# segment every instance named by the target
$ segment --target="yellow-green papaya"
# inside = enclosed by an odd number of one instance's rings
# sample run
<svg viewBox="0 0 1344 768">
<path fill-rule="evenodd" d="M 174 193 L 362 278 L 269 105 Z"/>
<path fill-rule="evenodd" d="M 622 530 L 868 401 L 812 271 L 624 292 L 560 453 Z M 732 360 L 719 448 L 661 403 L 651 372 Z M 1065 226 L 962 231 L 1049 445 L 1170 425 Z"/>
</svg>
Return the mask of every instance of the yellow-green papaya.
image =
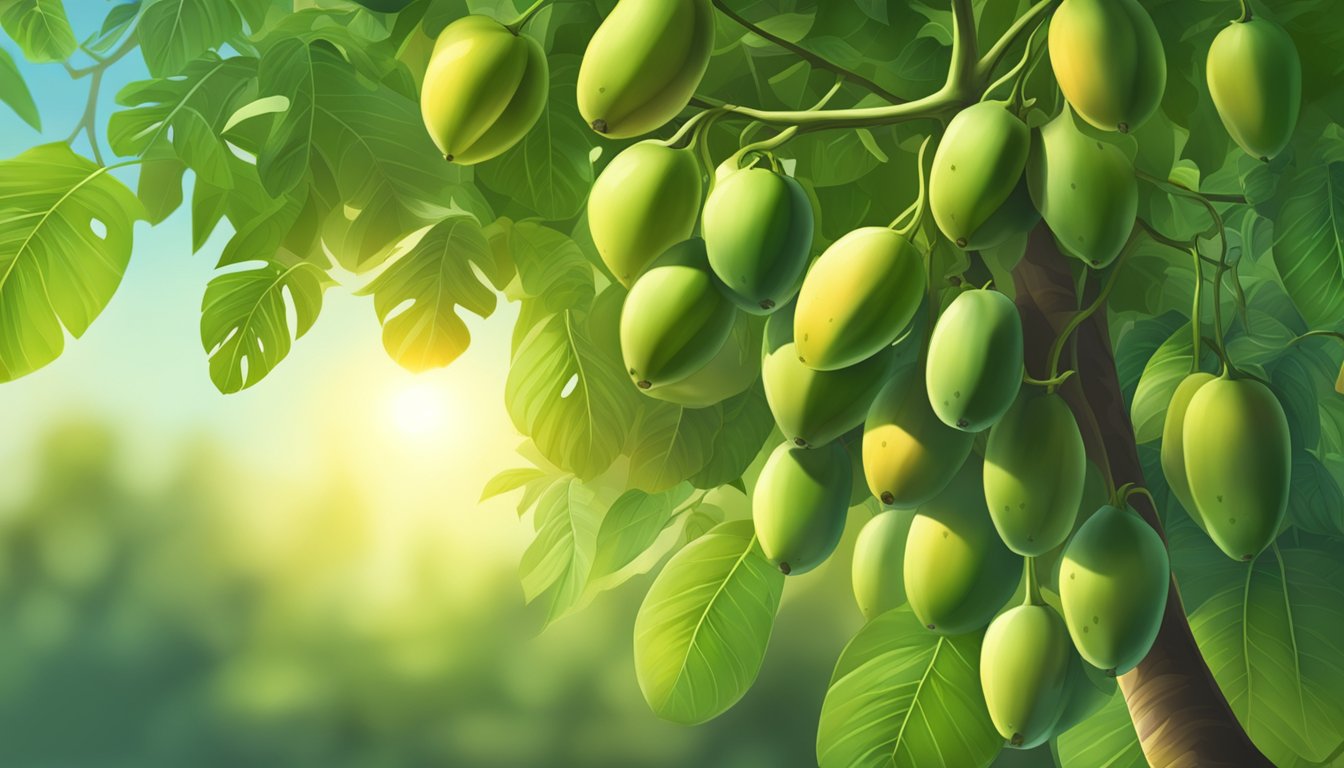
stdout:
<svg viewBox="0 0 1344 768">
<path fill-rule="evenodd" d="M 761 168 L 747 168 L 732 172 L 716 183 L 705 204 L 702 227 L 711 266 L 731 299 L 742 309 L 757 314 L 769 314 L 790 301 L 798 291 L 808 263 L 814 223 L 811 204 L 800 184 L 791 177 Z"/>
<path fill-rule="evenodd" d="M 999 422 L 990 429 L 985 451 L 984 486 L 989 513 L 999 534 L 1009 549 L 1023 556 L 1038 556 L 1062 544 L 1071 532 L 1082 499 L 1086 472 L 1086 454 L 1080 430 L 1069 406 L 1059 395 L 1025 391 Z"/>
<path fill-rule="evenodd" d="M 1051 606 L 1027 604 L 1015 607 L 1001 614 L 990 623 L 981 646 L 980 679 L 987 708 L 994 726 L 1010 747 L 1032 749 L 1051 737 L 1063 711 L 1066 699 L 1070 657 L 1074 654 L 1064 622 Z"/>
<path fill-rule="evenodd" d="M 852 566 L 852 584 L 856 601 L 863 616 L 870 621 L 878 615 L 906 603 L 903 576 L 905 546 L 914 513 L 908 510 L 888 510 L 875 515 L 861 529 L 855 542 Z"/>
<path fill-rule="evenodd" d="M 1184 447 L 1184 420 L 1191 400 L 1200 387 L 1216 379 L 1213 374 L 1198 372 L 1189 375 L 1181 381 L 1174 392 L 1166 413 L 1161 441 L 1160 460 L 1162 471 L 1171 491 L 1192 519 L 1202 530 L 1206 530 L 1206 526 L 1193 501 L 1185 466 Z"/>
<path fill-rule="evenodd" d="M 1250 561 L 1274 540 L 1285 518 L 1290 485 L 1291 449 L 1288 424 L 1281 404 L 1267 387 L 1253 379 L 1223 377 L 1205 384 L 1194 393 L 1186 412 L 1183 429 L 1183 452 L 1191 496 L 1211 538 L 1231 559 Z"/>
<path fill-rule="evenodd" d="M 432 139 L 448 161 L 469 166 L 496 157 L 520 141 L 538 120 L 544 108 L 549 86 L 549 70 L 542 47 L 530 37 L 516 34 L 487 16 L 471 15 L 452 22 L 438 36 L 423 81 L 420 100 L 423 120 Z"/>
<path fill-rule="evenodd" d="M 746 390 L 760 377 L 764 319 L 734 311 L 736 316 L 729 337 L 717 353 L 702 367 L 680 380 L 643 390 L 644 394 L 657 399 L 691 408 L 705 408 L 724 401 Z"/>
<path fill-rule="evenodd" d="M 1069 647 L 1069 658 L 1068 673 L 1065 685 L 1065 699 L 1063 708 L 1059 718 L 1052 730 L 1053 736 L 1057 736 L 1069 730 L 1090 717 L 1103 707 L 1116 690 L 1115 680 L 1084 661 L 1076 649 Z"/>
<path fill-rule="evenodd" d="M 1245 21 L 1234 21 L 1216 36 L 1209 51 L 1206 72 L 1210 95 L 1227 131 L 1240 147 L 1253 157 L 1267 161 L 1285 148 L 1295 129 L 1301 103 L 1301 66 L 1298 53 L 1292 39 L 1283 28 L 1265 19 L 1255 18 Z"/>
<path fill-rule="evenodd" d="M 611 138 L 625 138 L 648 133 L 667 123 L 687 106 L 707 68 L 714 40 L 714 18 L 710 0 L 620 0 L 594 33 L 583 56 L 577 79 L 577 100 L 580 113 L 594 130 Z"/>
<path fill-rule="evenodd" d="M 1012 232 L 1000 226 L 985 231 L 985 225 L 1010 198 L 1020 181 L 1027 162 L 1031 134 L 1026 124 L 1009 110 L 1003 101 L 984 101 L 965 108 L 952 118 L 936 151 L 929 177 L 928 202 L 934 219 L 942 233 L 959 247 L 977 250 L 997 245 Z"/>
<path fill-rule="evenodd" d="M 1159 534 L 1134 511 L 1107 505 L 1092 515 L 1074 535 L 1066 547 L 1059 571 L 1059 593 L 1065 621 L 1074 644 L 1086 662 L 1113 675 L 1124 674 L 1144 659 L 1158 634 L 1168 595 L 1171 569 L 1166 547 Z"/>
<path fill-rule="evenodd" d="M 762 467 L 752 496 L 752 515 L 758 540 L 767 559 L 786 575 L 805 573 L 823 562 L 835 549 L 843 532 L 848 507 L 851 471 L 849 456 L 841 444 L 836 443 L 814 450 L 796 448 L 785 441 L 775 449 Z"/>
<path fill-rule="evenodd" d="M 809 267 L 797 298 L 794 323 L 794 339 L 802 362 L 813 369 L 830 371 L 848 367 L 870 357 L 892 344 L 909 324 L 921 302 L 927 285 L 921 253 L 907 238 L 885 227 L 866 227 L 849 232 L 833 244 Z"/>
<path fill-rule="evenodd" d="M 862 423 L 873 398 L 891 374 L 895 360 L 893 347 L 853 366 L 835 371 L 816 371 L 802 364 L 792 337 L 794 304 L 790 303 L 785 309 L 772 315 L 766 325 L 762 379 L 767 401 L 778 426 L 786 438 L 799 447 L 813 447 L 826 445 Z"/>
<path fill-rule="evenodd" d="M 1054 13 L 1049 27 L 1048 47 L 1052 68 L 1061 91 L 1071 106 L 1089 123 L 1104 130 L 1126 132 L 1135 130 L 1156 111 L 1164 94 L 1167 71 L 1162 41 L 1151 18 L 1137 0 L 1065 0 Z"/>
<path fill-rule="evenodd" d="M 723 298 L 708 270 L 703 241 L 691 238 L 670 248 L 637 280 L 623 302 L 619 326 L 620 346 L 627 371 L 638 387 L 645 390 L 682 380 L 704 367 L 723 347 L 732 331 L 736 314 L 731 303 Z"/>
<path fill-rule="evenodd" d="M 874 398 L 864 421 L 864 467 L 867 486 L 883 504 L 903 508 L 917 507 L 941 493 L 965 462 L 971 451 L 975 435 L 945 425 L 932 410 L 922 376 L 914 368 L 890 380 Z"/>
<path fill-rule="evenodd" d="M 667 248 L 690 237 L 699 212 L 701 199 L 701 170 L 693 153 L 687 149 L 673 149 L 653 140 L 632 145 L 613 158 L 596 180 L 591 190 L 587 208 L 589 228 L 598 253 L 617 280 L 628 288 L 645 268 Z"/>
<path fill-rule="evenodd" d="M 1042 219 L 1031 198 L 1025 174 L 1006 200 L 980 227 L 968 247 L 974 249 L 987 249 L 1003 243 L 1013 237 L 1023 235 L 1031 230 Z"/>
<path fill-rule="evenodd" d="M 1015 305 L 1006 295 L 993 290 L 967 290 L 956 297 L 935 324 L 926 360 L 926 387 L 932 410 L 945 424 L 967 432 L 979 432 L 995 424 L 1011 406 L 1019 391 L 1024 369 L 1024 344 L 1022 327 Z"/>
<path fill-rule="evenodd" d="M 962 634 L 983 628 L 1013 595 L 1020 580 L 1022 561 L 1003 545 L 990 521 L 984 500 L 980 461 L 973 459 L 966 462 L 956 477 L 940 495 L 918 508 L 912 521 L 905 550 L 903 576 L 907 600 L 916 616 L 929 630 L 948 635 Z"/>
<path fill-rule="evenodd" d="M 1138 202 L 1137 180 L 1132 162 L 1120 148 L 1106 141 L 1087 135 L 1075 122 L 1075 117 L 1066 110 L 1034 134 L 1027 172 L 1028 185 L 1032 199 L 1052 232 L 1061 250 L 1095 268 L 1107 266 L 1119 255 L 1135 224 Z"/>
</svg>

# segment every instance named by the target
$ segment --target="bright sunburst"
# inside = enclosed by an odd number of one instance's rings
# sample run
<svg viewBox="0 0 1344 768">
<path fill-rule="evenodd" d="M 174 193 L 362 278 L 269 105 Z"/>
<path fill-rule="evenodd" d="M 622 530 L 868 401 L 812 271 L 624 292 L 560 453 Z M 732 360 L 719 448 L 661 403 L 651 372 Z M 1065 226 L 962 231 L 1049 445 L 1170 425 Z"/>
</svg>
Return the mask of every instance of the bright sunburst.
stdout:
<svg viewBox="0 0 1344 768">
<path fill-rule="evenodd" d="M 427 381 L 414 382 L 394 392 L 389 401 L 389 411 L 391 422 L 398 433 L 408 436 L 423 436 L 437 433 L 447 425 L 449 408 L 449 394 Z"/>
</svg>

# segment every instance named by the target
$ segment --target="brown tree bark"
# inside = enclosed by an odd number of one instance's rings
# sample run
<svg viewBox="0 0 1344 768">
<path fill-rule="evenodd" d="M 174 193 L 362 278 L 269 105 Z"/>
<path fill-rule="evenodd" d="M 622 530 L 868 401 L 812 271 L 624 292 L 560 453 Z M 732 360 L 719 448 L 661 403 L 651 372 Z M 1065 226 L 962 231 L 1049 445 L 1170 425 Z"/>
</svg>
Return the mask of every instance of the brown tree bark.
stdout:
<svg viewBox="0 0 1344 768">
<path fill-rule="evenodd" d="M 1154 768 L 1204 768 L 1272 766 L 1241 727 L 1203 659 L 1192 634 L 1174 576 L 1159 634 L 1146 659 L 1134 670 L 1118 678 L 1146 758 Z M 1060 390 L 1078 418 L 1090 458 L 1109 472 L 1115 484 L 1145 484 L 1133 429 L 1120 389 L 1105 311 L 1099 311 L 1075 332 L 1077 372 Z M 1100 287 L 1091 280 L 1084 302 L 1078 302 L 1068 257 L 1060 252 L 1043 224 L 1031 233 L 1025 257 L 1014 271 L 1018 306 L 1025 331 L 1027 372 L 1040 379 L 1050 375 L 1046 369 L 1049 347 L 1080 305 L 1085 306 Z M 1147 497 L 1133 496 L 1133 507 L 1165 538 L 1162 526 Z"/>
</svg>

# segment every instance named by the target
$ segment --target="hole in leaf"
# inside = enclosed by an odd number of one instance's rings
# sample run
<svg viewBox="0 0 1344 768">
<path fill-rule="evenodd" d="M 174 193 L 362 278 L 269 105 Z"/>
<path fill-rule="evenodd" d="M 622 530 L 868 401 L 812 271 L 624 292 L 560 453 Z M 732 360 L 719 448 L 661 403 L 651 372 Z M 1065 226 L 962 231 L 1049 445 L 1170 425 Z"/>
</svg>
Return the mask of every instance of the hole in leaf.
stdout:
<svg viewBox="0 0 1344 768">
<path fill-rule="evenodd" d="M 107 235 L 107 227 L 105 223 L 99 219 L 95 218 L 90 220 L 90 229 L 94 235 L 100 239 L 106 239 Z"/>
<path fill-rule="evenodd" d="M 579 377 L 577 373 L 574 373 L 566 383 L 560 394 L 561 398 L 564 399 L 571 395 L 577 387 L 579 381 Z"/>
</svg>

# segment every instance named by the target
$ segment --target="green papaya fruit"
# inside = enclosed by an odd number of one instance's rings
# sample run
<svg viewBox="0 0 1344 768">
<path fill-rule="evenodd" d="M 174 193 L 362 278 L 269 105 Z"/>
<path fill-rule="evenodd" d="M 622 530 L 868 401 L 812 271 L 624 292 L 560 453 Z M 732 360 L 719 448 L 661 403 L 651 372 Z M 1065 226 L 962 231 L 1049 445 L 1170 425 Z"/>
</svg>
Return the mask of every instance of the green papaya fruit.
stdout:
<svg viewBox="0 0 1344 768">
<path fill-rule="evenodd" d="M 928 200 L 931 213 L 943 234 L 961 248 L 978 250 L 998 245 L 1010 232 L 999 226 L 986 233 L 984 226 L 1010 198 L 1022 178 L 1031 142 L 1031 134 L 1026 124 L 999 101 L 984 101 L 965 108 L 952 118 L 936 151 L 929 177 Z"/>
<path fill-rule="evenodd" d="M 359 5 L 370 10 L 383 13 L 394 13 L 399 12 L 407 7 L 412 0 L 353 0 Z"/>
<path fill-rule="evenodd" d="M 1158 634 L 1168 595 L 1171 569 L 1166 547 L 1159 534 L 1134 511 L 1107 505 L 1092 515 L 1069 541 L 1060 564 L 1059 593 L 1065 621 L 1076 649 L 1088 663 L 1113 675 L 1124 674 L 1144 659 Z"/>
<path fill-rule="evenodd" d="M 613 158 L 596 180 L 591 190 L 587 208 L 589 229 L 600 257 L 619 282 L 628 288 L 645 268 L 666 249 L 691 237 L 699 212 L 702 188 L 701 170 L 694 154 L 686 149 L 673 149 L 653 140 L 631 145 Z"/>
<path fill-rule="evenodd" d="M 1068 102 L 1086 121 L 1103 130 L 1126 132 L 1135 130 L 1157 110 L 1164 94 L 1167 72 L 1163 45 L 1155 25 L 1138 0 L 1064 0 L 1054 13 L 1049 27 L 1048 48 L 1052 68 L 1061 91 Z"/>
<path fill-rule="evenodd" d="M 980 677 L 986 705 L 995 728 L 1011 747 L 1030 749 L 1050 739 L 1063 711 L 1066 699 L 1070 660 L 1073 653 L 1065 623 L 1051 606 L 1027 604 L 1015 607 L 1001 614 L 990 623 L 981 646 Z"/>
<path fill-rule="evenodd" d="M 1006 295 L 993 290 L 968 290 L 957 296 L 938 320 L 931 335 L 926 364 L 926 387 L 932 410 L 945 424 L 967 432 L 980 432 L 996 423 L 1013 403 L 1020 389 L 1024 367 L 1024 344 L 1022 327 L 1015 305 Z"/>
<path fill-rule="evenodd" d="M 1034 134 L 1027 175 L 1030 194 L 1061 250 L 1095 268 L 1106 267 L 1118 256 L 1135 225 L 1138 203 L 1137 178 L 1130 158 L 1116 145 L 1088 135 L 1074 122 L 1075 118 L 1066 110 Z"/>
<path fill-rule="evenodd" d="M 1265 19 L 1254 18 L 1246 21 L 1234 21 L 1216 36 L 1209 50 L 1206 73 L 1210 95 L 1227 131 L 1240 147 L 1253 157 L 1266 161 L 1280 153 L 1287 145 L 1295 128 L 1301 101 L 1301 66 L 1298 53 L 1292 39 L 1283 28 Z"/>
<path fill-rule="evenodd" d="M 850 492 L 851 462 L 842 444 L 836 443 L 814 450 L 797 448 L 786 442 L 776 447 L 763 466 L 752 495 L 752 515 L 758 540 L 767 559 L 787 575 L 805 573 L 823 562 L 836 548 L 844 529 Z"/>
<path fill-rule="evenodd" d="M 642 390 L 647 396 L 691 408 L 705 408 L 724 401 L 748 389 L 760 376 L 762 347 L 765 319 L 734 311 L 735 318 L 728 338 L 717 353 L 704 365 L 683 379 Z"/>
<path fill-rule="evenodd" d="M 1062 544 L 1071 532 L 1082 500 L 1086 470 L 1086 454 L 1080 430 L 1069 406 L 1058 394 L 1024 392 L 999 422 L 990 429 L 985 451 L 984 486 L 989 513 L 999 534 L 1009 549 L 1023 556 L 1039 556 Z"/>
<path fill-rule="evenodd" d="M 945 425 L 932 410 L 923 379 L 915 368 L 891 379 L 873 399 L 864 423 L 864 467 L 867 486 L 883 504 L 904 508 L 917 507 L 941 493 L 965 462 L 971 451 L 975 435 Z"/>
<path fill-rule="evenodd" d="M 583 56 L 577 79 L 577 100 L 580 113 L 594 130 L 611 138 L 626 138 L 648 133 L 667 123 L 687 106 L 707 68 L 714 40 L 714 18 L 710 0 L 620 0 L 594 33 Z"/>
<path fill-rule="evenodd" d="M 978 229 L 968 248 L 981 250 L 993 248 L 1008 241 L 1012 237 L 1025 235 L 1042 219 L 1032 200 L 1025 175 L 1019 181 L 1008 198 Z"/>
<path fill-rule="evenodd" d="M 731 303 L 721 296 L 708 269 L 702 240 L 691 239 L 671 247 L 638 279 L 626 297 L 621 312 L 619 333 L 621 350 L 627 371 L 640 389 L 645 390 L 682 380 L 704 367 L 723 347 L 732 331 L 736 314 Z"/>
<path fill-rule="evenodd" d="M 514 34 L 502 24 L 486 16 L 470 15 L 450 23 L 438 36 L 423 81 L 420 101 L 423 120 L 432 139 L 448 161 L 468 166 L 496 157 L 520 141 L 538 120 L 544 108 L 549 86 L 549 70 L 542 47 L 530 37 Z"/>
<path fill-rule="evenodd" d="M 895 361 L 894 348 L 889 348 L 853 366 L 835 371 L 816 371 L 802 364 L 792 338 L 794 318 L 792 302 L 785 309 L 772 315 L 766 325 L 763 363 L 761 374 L 767 401 L 774 417 L 785 437 L 799 447 L 814 447 L 828 444 L 862 423 L 873 397 L 891 375 Z"/>
<path fill-rule="evenodd" d="M 798 291 L 808 263 L 813 234 L 814 218 L 810 202 L 800 184 L 792 178 L 763 168 L 747 168 L 732 172 L 716 183 L 705 204 L 702 228 L 711 267 L 722 283 L 729 297 L 742 309 L 757 314 L 769 314 L 790 301 Z"/>
<path fill-rule="evenodd" d="M 919 508 L 912 520 L 905 551 L 903 577 L 907 601 L 920 621 L 931 630 L 946 635 L 964 634 L 984 627 L 1013 595 L 1020 580 L 1022 561 L 1003 545 L 990 520 L 984 500 L 980 460 L 967 460 L 954 479 L 942 493 Z"/>
<path fill-rule="evenodd" d="M 1291 449 L 1288 424 L 1282 406 L 1269 389 L 1254 379 L 1219 378 L 1202 386 L 1194 394 L 1187 409 L 1183 429 L 1183 451 L 1191 498 L 1213 541 L 1232 559 L 1250 561 L 1275 539 L 1285 518 L 1290 485 Z"/>
<path fill-rule="evenodd" d="M 866 227 L 845 234 L 827 249 L 808 269 L 795 305 L 794 338 L 802 362 L 813 369 L 826 371 L 844 368 L 867 359 L 893 343 L 910 322 L 921 303 L 927 285 L 923 259 L 917 248 L 905 237 L 885 227 Z"/>
<path fill-rule="evenodd" d="M 852 582 L 855 599 L 864 618 L 870 621 L 878 615 L 905 603 L 903 568 L 905 546 L 914 513 L 908 510 L 888 510 L 875 515 L 861 529 L 855 542 L 852 566 Z"/>
<path fill-rule="evenodd" d="M 1164 476 L 1172 492 L 1191 518 L 1202 530 L 1206 530 L 1206 526 L 1192 499 L 1185 465 L 1184 448 L 1184 420 L 1191 400 L 1200 387 L 1216 379 L 1213 374 L 1198 372 L 1189 375 L 1183 379 L 1174 392 L 1166 413 L 1161 441 L 1160 462 Z"/>
<path fill-rule="evenodd" d="M 1059 718 L 1052 730 L 1052 735 L 1057 736 L 1069 730 L 1098 712 L 1115 692 L 1116 688 L 1115 680 L 1084 661 L 1079 653 L 1070 644 L 1068 671 L 1065 687 L 1065 698 L 1063 708 Z"/>
</svg>

